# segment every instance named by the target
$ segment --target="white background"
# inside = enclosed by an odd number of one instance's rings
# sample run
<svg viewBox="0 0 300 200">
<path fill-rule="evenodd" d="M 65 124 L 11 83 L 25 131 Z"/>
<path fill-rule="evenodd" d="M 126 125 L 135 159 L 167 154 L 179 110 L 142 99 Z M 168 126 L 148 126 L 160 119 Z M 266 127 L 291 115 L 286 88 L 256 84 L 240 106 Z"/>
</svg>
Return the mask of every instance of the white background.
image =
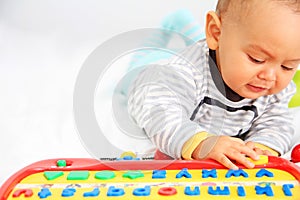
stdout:
<svg viewBox="0 0 300 200">
<path fill-rule="evenodd" d="M 0 184 L 15 172 L 33 162 L 49 158 L 72 157 L 91 157 L 82 144 L 77 133 L 73 117 L 73 91 L 76 78 L 81 66 L 90 53 L 100 44 L 115 35 L 140 28 L 155 28 L 159 25 L 164 16 L 178 9 L 183 8 L 189 9 L 194 15 L 200 24 L 204 24 L 204 17 L 207 11 L 214 8 L 216 0 L 184 0 L 80 0 L 0 0 L 0 6 L 0 135 Z"/>
<path fill-rule="evenodd" d="M 73 117 L 73 90 L 76 77 L 84 61 L 93 50 L 103 42 L 120 33 L 141 28 L 153 28 L 158 27 L 162 19 L 169 13 L 182 8 L 190 9 L 200 24 L 203 24 L 206 11 L 214 8 L 216 1 L 208 0 L 193 1 L 169 0 L 112 0 L 108 1 L 100 0 L 0 0 L 0 7 L 0 135 L 0 185 L 10 176 L 18 170 L 33 162 L 49 158 L 70 157 L 90 157 L 91 155 L 87 152 L 79 139 Z"/>
</svg>

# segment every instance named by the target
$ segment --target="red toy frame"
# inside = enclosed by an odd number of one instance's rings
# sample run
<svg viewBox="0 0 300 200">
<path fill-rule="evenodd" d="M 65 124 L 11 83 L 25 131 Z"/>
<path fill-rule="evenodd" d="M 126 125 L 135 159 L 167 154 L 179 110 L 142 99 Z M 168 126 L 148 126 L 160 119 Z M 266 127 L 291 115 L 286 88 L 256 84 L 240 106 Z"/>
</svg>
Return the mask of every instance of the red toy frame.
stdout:
<svg viewBox="0 0 300 200">
<path fill-rule="evenodd" d="M 40 172 L 61 170 L 59 171 L 82 170 L 148 170 L 163 169 L 167 170 L 187 168 L 190 169 L 225 169 L 225 167 L 219 163 L 215 161 L 211 160 L 193 161 L 181 160 L 172 160 L 174 161 L 166 160 L 133 160 L 125 161 L 127 160 L 115 161 L 103 162 L 95 159 L 87 158 L 63 158 L 59 159 L 52 159 L 39 161 L 28 166 L 22 169 L 13 175 L 4 183 L 0 189 L 0 200 L 6 200 L 11 192 L 18 183 L 23 179 L 28 176 Z M 269 156 L 267 164 L 260 165 L 256 165 L 255 168 L 271 168 L 278 169 L 289 172 L 291 174 L 300 182 L 300 168 L 295 164 L 285 159 L 277 157 Z M 57 160 L 67 160 L 67 167 L 61 167 L 57 166 Z M 238 165 L 241 169 L 246 167 Z"/>
</svg>

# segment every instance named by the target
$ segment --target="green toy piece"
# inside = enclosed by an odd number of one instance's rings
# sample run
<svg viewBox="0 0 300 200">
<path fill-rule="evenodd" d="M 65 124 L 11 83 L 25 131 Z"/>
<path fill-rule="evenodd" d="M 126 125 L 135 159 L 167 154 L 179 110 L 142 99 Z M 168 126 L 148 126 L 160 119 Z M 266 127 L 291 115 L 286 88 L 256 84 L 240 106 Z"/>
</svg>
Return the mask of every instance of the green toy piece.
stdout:
<svg viewBox="0 0 300 200">
<path fill-rule="evenodd" d="M 124 174 L 123 175 L 124 178 L 134 179 L 142 177 L 144 177 L 144 174 L 140 171 L 129 171 Z"/>
<path fill-rule="evenodd" d="M 100 171 L 102 172 L 97 172 L 95 175 L 95 177 L 96 179 L 105 180 L 111 179 L 115 177 L 116 176 L 114 172 L 112 171 Z"/>
<path fill-rule="evenodd" d="M 57 163 L 56 163 L 58 167 L 66 167 L 67 166 L 66 161 L 67 160 L 58 160 Z"/>
<path fill-rule="evenodd" d="M 48 180 L 54 180 L 63 175 L 65 174 L 61 171 L 45 171 L 44 173 L 44 177 Z"/>
<path fill-rule="evenodd" d="M 71 171 L 67 177 L 67 180 L 87 180 L 89 176 L 89 171 Z"/>
<path fill-rule="evenodd" d="M 297 90 L 296 94 L 294 95 L 289 103 L 289 108 L 291 108 L 295 107 L 300 106 L 300 70 L 298 70 L 295 75 L 293 79 L 294 83 L 296 84 Z"/>
</svg>

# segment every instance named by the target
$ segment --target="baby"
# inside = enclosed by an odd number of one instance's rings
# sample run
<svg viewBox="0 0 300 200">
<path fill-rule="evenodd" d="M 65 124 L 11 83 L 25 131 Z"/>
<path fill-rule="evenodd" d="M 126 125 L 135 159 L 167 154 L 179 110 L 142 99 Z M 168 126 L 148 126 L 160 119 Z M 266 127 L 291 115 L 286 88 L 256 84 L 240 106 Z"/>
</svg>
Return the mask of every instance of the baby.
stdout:
<svg viewBox="0 0 300 200">
<path fill-rule="evenodd" d="M 294 131 L 292 127 L 292 120 L 288 108 L 288 104 L 295 91 L 295 86 L 292 79 L 300 62 L 300 1 L 294 0 L 219 0 L 216 12 L 209 11 L 206 18 L 206 38 L 190 46 L 179 55 L 170 60 L 167 64 L 162 65 L 158 64 L 149 66 L 137 77 L 130 91 L 128 103 L 130 113 L 133 119 L 144 131 L 161 152 L 176 159 L 214 159 L 229 168 L 237 169 L 235 161 L 251 169 L 254 165 L 247 157 L 257 160 L 259 155 L 280 155 L 289 150 Z"/>
</svg>

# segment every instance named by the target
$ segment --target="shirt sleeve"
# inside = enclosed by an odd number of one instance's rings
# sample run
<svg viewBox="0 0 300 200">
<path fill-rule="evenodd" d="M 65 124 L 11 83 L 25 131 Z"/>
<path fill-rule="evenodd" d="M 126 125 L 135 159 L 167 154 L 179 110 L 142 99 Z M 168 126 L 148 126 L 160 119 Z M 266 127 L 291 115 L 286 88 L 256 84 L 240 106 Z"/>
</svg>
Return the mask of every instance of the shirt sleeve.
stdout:
<svg viewBox="0 0 300 200">
<path fill-rule="evenodd" d="M 212 135 L 206 132 L 201 132 L 196 134 L 185 143 L 182 150 L 182 158 L 186 160 L 193 160 L 192 155 L 194 151 L 202 141 L 206 139 L 208 137 Z"/>
<path fill-rule="evenodd" d="M 139 127 L 142 127 L 147 135 L 160 151 L 177 159 L 181 159 L 183 145 L 187 141 L 194 135 L 204 130 L 196 123 L 190 120 L 190 118 L 197 104 L 196 95 L 196 86 L 192 67 L 185 65 L 173 64 L 172 66 L 164 65 L 157 65 L 149 66 L 138 76 L 130 90 L 128 101 L 128 110 L 132 118 Z"/>
<path fill-rule="evenodd" d="M 279 93 L 275 95 L 270 96 L 269 101 L 264 110 L 262 115 L 255 120 L 252 125 L 251 129 L 246 137 L 246 141 L 252 141 L 266 146 L 276 151 L 281 155 L 288 151 L 290 147 L 294 132 L 292 121 L 293 116 L 288 107 L 288 103 L 294 94 L 296 90 L 295 84 L 292 81 L 284 90 Z"/>
</svg>

